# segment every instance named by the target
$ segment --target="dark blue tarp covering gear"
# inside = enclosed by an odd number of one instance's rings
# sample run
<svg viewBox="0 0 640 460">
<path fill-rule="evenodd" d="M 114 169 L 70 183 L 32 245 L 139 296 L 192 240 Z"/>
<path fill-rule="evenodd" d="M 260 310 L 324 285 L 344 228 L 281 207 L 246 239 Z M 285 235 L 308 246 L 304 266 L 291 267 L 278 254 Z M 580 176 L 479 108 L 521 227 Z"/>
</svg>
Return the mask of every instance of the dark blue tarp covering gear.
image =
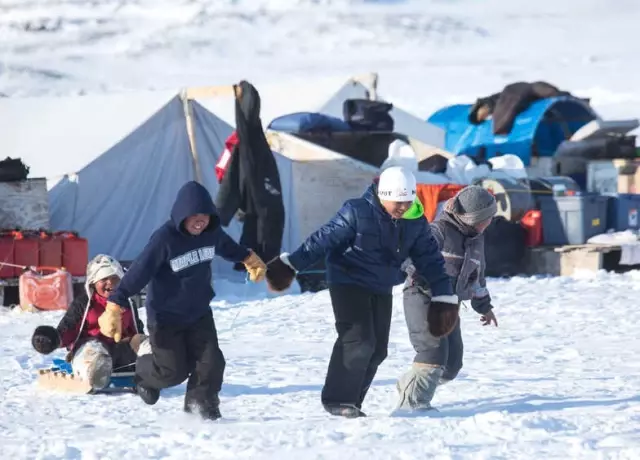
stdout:
<svg viewBox="0 0 640 460">
<path fill-rule="evenodd" d="M 580 127 L 598 117 L 588 104 L 580 99 L 569 97 L 559 97 L 536 100 L 525 110 L 517 115 L 512 129 L 508 135 L 494 135 L 491 118 L 477 125 L 468 122 L 471 105 L 461 104 L 445 107 L 437 111 L 428 118 L 428 122 L 446 130 L 445 141 L 445 149 L 453 153 L 473 157 L 483 157 L 487 159 L 504 154 L 513 154 L 519 157 L 526 166 L 530 165 L 532 156 L 547 157 L 553 156 L 559 144 L 573 135 Z"/>
<path fill-rule="evenodd" d="M 278 117 L 271 121 L 267 128 L 276 131 L 298 133 L 316 132 L 320 131 L 333 132 L 340 132 L 351 131 L 350 125 L 341 119 L 332 116 L 319 113 L 309 112 L 297 112 Z"/>
</svg>

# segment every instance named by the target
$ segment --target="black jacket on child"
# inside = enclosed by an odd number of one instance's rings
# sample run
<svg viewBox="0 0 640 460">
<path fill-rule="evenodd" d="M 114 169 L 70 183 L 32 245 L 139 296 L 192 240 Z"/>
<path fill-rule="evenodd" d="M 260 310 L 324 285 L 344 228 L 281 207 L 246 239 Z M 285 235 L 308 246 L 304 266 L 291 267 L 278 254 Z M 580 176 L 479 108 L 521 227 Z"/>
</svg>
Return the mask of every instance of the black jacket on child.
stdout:
<svg viewBox="0 0 640 460">
<path fill-rule="evenodd" d="M 211 196 L 205 187 L 194 181 L 187 183 L 179 190 L 168 221 L 152 234 L 150 240 L 140 255 L 135 259 L 114 293 L 110 296 L 109 300 L 121 306 L 128 307 L 128 298 L 138 293 L 148 284 L 146 304 L 147 314 L 147 321 L 150 325 L 155 324 L 189 325 L 194 323 L 210 310 L 210 303 L 215 294 L 212 287 L 212 273 L 211 264 L 216 254 L 231 262 L 241 262 L 249 256 L 249 250 L 236 243 L 221 227 L 217 212 Z M 196 214 L 209 214 L 211 219 L 209 225 L 200 235 L 194 236 L 188 233 L 182 224 L 187 217 Z"/>
</svg>

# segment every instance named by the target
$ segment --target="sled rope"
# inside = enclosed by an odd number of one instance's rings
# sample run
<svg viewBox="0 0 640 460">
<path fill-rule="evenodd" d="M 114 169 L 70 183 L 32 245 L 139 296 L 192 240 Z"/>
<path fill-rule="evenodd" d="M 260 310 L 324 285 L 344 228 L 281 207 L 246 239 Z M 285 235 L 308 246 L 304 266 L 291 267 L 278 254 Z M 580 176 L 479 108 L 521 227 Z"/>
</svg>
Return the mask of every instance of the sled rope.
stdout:
<svg viewBox="0 0 640 460">
<path fill-rule="evenodd" d="M 243 303 L 238 309 L 236 314 L 233 319 L 228 329 L 233 331 L 233 327 L 240 313 L 246 304 L 247 303 Z M 246 274 L 242 298 L 246 299 L 250 279 L 249 274 L 249 273 Z"/>
<path fill-rule="evenodd" d="M 135 365 L 135 362 L 116 367 L 112 369 L 113 372 L 126 368 L 131 367 Z"/>
<path fill-rule="evenodd" d="M 318 274 L 322 274 L 326 273 L 326 270 L 317 269 L 315 270 L 305 270 L 297 272 L 297 275 L 303 275 Z"/>
</svg>

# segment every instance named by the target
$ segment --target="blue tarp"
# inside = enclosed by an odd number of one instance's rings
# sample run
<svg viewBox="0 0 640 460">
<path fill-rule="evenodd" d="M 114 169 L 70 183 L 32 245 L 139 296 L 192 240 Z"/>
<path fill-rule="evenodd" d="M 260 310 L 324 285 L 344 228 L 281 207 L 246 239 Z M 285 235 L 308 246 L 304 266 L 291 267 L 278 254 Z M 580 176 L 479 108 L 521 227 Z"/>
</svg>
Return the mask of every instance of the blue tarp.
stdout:
<svg viewBox="0 0 640 460">
<path fill-rule="evenodd" d="M 573 135 L 579 128 L 598 117 L 587 103 L 579 99 L 568 97 L 558 97 L 535 101 L 524 111 L 517 115 L 511 132 L 507 135 L 493 135 L 493 123 L 491 119 L 477 125 L 471 124 L 468 119 L 471 105 L 463 104 L 448 106 L 434 113 L 427 121 L 445 130 L 445 149 L 459 155 L 477 156 L 485 147 L 484 158 L 490 158 L 504 154 L 516 154 L 528 167 L 532 156 L 546 157 L 553 156 L 559 144 Z"/>
<path fill-rule="evenodd" d="M 296 112 L 278 117 L 271 121 L 267 128 L 275 131 L 295 133 L 302 133 L 322 131 L 333 132 L 342 132 L 351 131 L 350 125 L 341 119 L 328 115 L 311 112 Z"/>
</svg>

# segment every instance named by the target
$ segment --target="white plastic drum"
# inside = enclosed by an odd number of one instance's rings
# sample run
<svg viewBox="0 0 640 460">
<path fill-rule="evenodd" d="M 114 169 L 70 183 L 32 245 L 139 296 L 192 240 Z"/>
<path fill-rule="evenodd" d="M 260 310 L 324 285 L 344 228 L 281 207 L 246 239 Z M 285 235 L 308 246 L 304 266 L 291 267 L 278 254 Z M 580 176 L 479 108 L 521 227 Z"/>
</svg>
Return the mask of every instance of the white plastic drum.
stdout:
<svg viewBox="0 0 640 460">
<path fill-rule="evenodd" d="M 527 185 L 521 183 L 515 179 L 504 178 L 496 179 L 486 178 L 474 182 L 491 192 L 495 197 L 497 202 L 498 210 L 496 215 L 504 217 L 507 221 L 517 222 L 521 220 L 529 210 L 535 209 L 535 203 L 531 191 Z"/>
</svg>

